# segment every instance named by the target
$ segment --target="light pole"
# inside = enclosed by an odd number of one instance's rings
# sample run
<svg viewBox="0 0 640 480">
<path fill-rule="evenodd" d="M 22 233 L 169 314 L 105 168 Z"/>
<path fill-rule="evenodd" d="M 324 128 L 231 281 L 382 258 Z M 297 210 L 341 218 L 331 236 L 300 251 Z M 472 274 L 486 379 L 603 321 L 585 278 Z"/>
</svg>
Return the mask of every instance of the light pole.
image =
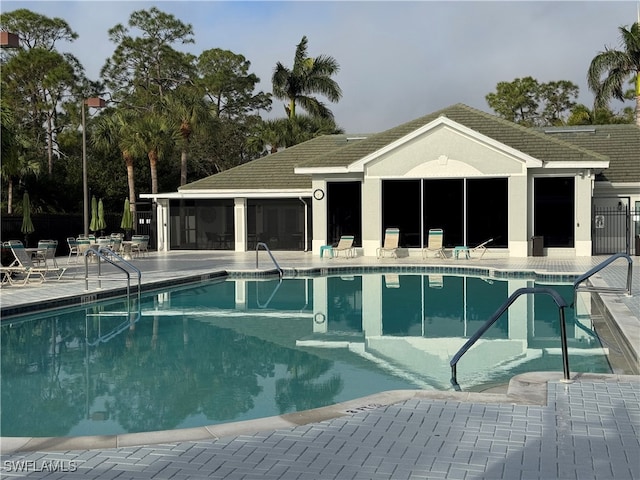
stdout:
<svg viewBox="0 0 640 480">
<path fill-rule="evenodd" d="M 19 48 L 19 36 L 13 33 L 5 31 L 0 31 L 0 47 L 4 49 L 5 48 Z"/>
<path fill-rule="evenodd" d="M 82 127 L 82 160 L 83 182 L 83 214 L 84 230 L 83 232 L 86 238 L 89 233 L 89 197 L 87 167 L 86 144 L 86 130 L 85 105 L 90 108 L 102 108 L 107 104 L 104 100 L 98 97 L 93 97 L 83 100 L 81 109 Z"/>
</svg>

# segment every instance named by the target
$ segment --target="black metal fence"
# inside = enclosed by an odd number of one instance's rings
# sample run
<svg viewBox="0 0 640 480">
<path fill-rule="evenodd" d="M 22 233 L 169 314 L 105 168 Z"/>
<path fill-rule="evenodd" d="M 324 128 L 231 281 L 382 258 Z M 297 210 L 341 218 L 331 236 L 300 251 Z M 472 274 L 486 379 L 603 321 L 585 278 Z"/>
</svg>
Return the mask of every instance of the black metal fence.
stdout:
<svg viewBox="0 0 640 480">
<path fill-rule="evenodd" d="M 622 208 L 612 207 L 595 207 L 592 225 L 592 249 L 594 255 L 599 255 L 621 253 L 625 253 L 629 255 L 640 255 L 639 249 L 640 229 L 640 210 L 631 210 L 623 206 Z"/>
</svg>

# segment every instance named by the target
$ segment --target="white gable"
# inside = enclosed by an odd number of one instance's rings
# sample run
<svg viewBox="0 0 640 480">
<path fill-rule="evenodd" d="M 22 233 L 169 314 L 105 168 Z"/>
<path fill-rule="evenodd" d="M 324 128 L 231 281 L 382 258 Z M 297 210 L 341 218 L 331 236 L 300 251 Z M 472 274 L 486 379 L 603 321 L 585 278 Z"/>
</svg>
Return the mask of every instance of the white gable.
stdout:
<svg viewBox="0 0 640 480">
<path fill-rule="evenodd" d="M 528 167 L 541 167 L 542 162 L 444 117 L 440 118 L 349 166 L 348 171 L 364 171 L 366 176 L 371 177 L 422 178 L 437 177 L 441 178 L 482 176 L 523 175 Z"/>
</svg>

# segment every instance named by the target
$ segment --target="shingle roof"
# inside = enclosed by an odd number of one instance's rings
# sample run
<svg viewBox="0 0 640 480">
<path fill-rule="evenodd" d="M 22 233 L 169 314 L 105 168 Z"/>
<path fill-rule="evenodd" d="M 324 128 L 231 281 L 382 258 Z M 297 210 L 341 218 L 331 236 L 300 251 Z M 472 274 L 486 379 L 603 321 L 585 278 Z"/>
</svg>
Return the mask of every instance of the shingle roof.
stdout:
<svg viewBox="0 0 640 480">
<path fill-rule="evenodd" d="M 607 156 L 610 160 L 610 166 L 599 175 L 596 179 L 614 182 L 640 182 L 640 127 L 632 124 L 582 126 L 568 127 L 546 128 L 540 130 L 552 136 Z"/>
<path fill-rule="evenodd" d="M 299 144 L 219 173 L 182 186 L 179 190 L 213 189 L 220 190 L 231 189 L 235 190 L 272 189 L 278 190 L 311 188 L 311 177 L 304 175 L 295 175 L 294 170 L 295 166 L 307 160 L 335 150 L 347 145 L 347 135 L 325 135 Z"/>
<path fill-rule="evenodd" d="M 405 136 L 442 116 L 446 117 L 468 128 L 544 162 L 564 161 L 570 162 L 611 160 L 611 167 L 605 171 L 606 178 L 612 181 L 640 181 L 640 129 L 632 125 L 609 125 L 596 128 L 596 135 L 587 136 L 574 133 L 549 135 L 542 129 L 527 128 L 462 104 L 457 104 L 376 134 L 354 136 L 342 135 L 330 135 L 322 136 L 180 187 L 179 191 L 198 190 L 247 190 L 268 189 L 279 190 L 311 188 L 311 176 L 293 173 L 296 167 L 345 167 Z"/>
<path fill-rule="evenodd" d="M 545 162 L 561 161 L 602 160 L 608 159 L 604 156 L 552 137 L 533 129 L 521 126 L 511 122 L 462 104 L 451 106 L 369 137 L 357 143 L 327 154 L 306 161 L 299 167 L 331 167 L 346 166 L 382 148 L 442 116 L 446 117 L 479 133 Z"/>
</svg>

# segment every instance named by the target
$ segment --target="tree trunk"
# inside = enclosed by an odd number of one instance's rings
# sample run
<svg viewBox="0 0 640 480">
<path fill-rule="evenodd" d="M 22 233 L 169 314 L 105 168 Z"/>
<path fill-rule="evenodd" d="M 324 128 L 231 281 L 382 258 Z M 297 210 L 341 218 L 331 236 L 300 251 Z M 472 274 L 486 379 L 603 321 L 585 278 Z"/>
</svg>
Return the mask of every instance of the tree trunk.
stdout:
<svg viewBox="0 0 640 480">
<path fill-rule="evenodd" d="M 151 183 L 151 189 L 153 194 L 158 193 L 158 184 L 157 169 L 157 165 L 158 157 L 157 150 L 153 150 L 149 151 L 148 155 L 150 163 Z"/>
<path fill-rule="evenodd" d="M 7 197 L 7 206 L 8 210 L 7 213 L 12 215 L 13 211 L 12 207 L 13 197 L 13 179 L 10 175 L 8 180 Z"/>
<path fill-rule="evenodd" d="M 183 149 L 181 153 L 181 163 L 180 180 L 180 184 L 181 186 L 186 185 L 187 181 L 187 158 L 188 158 L 186 149 Z"/>
</svg>

